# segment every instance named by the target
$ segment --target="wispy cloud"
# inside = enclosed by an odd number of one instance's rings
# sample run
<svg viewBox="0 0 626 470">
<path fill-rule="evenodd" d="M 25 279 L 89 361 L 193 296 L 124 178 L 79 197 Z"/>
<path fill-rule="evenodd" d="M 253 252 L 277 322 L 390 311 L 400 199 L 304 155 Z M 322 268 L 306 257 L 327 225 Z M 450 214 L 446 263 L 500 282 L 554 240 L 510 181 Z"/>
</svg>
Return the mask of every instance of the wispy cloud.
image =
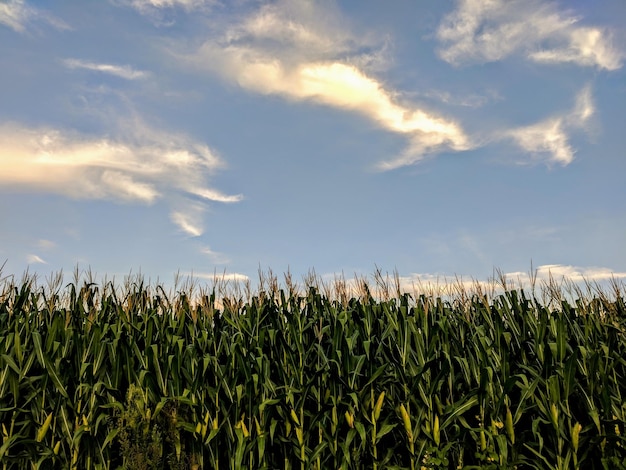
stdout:
<svg viewBox="0 0 626 470">
<path fill-rule="evenodd" d="M 213 263 L 218 264 L 225 264 L 229 263 L 229 259 L 222 253 L 213 250 L 208 246 L 204 246 L 206 247 L 201 248 L 200 252 L 204 255 L 208 257 Z"/>
<path fill-rule="evenodd" d="M 503 100 L 503 98 L 499 93 L 494 90 L 489 90 L 483 94 L 471 93 L 464 96 L 451 93 L 449 91 L 435 90 L 430 90 L 432 91 L 421 92 L 417 95 L 427 98 L 433 99 L 449 105 L 473 108 L 480 108 L 492 102 Z"/>
<path fill-rule="evenodd" d="M 52 241 L 45 239 L 42 239 L 38 240 L 37 245 L 40 249 L 45 250 L 50 250 L 56 247 L 56 243 Z"/>
<path fill-rule="evenodd" d="M 69 27 L 65 22 L 42 10 L 40 10 L 26 4 L 25 0 L 10 0 L 0 3 L 0 24 L 3 24 L 18 32 L 22 33 L 26 31 L 26 28 L 29 23 L 37 21 L 45 22 L 58 29 L 69 29 Z"/>
<path fill-rule="evenodd" d="M 595 106 L 593 102 L 591 85 L 587 85 L 577 94 L 575 105 L 571 112 L 566 115 L 566 122 L 573 127 L 583 128 L 589 121 L 595 113 Z"/>
<path fill-rule="evenodd" d="M 150 74 L 147 72 L 133 69 L 133 68 L 127 65 L 117 65 L 92 62 L 69 58 L 63 61 L 65 66 L 71 69 L 84 69 L 109 74 L 129 80 L 133 80 L 145 78 Z"/>
<path fill-rule="evenodd" d="M 203 272 L 186 272 L 181 274 L 188 276 L 193 279 L 202 279 L 218 283 L 245 283 L 250 281 L 250 277 L 244 274 L 240 273 L 227 273 L 225 272 L 221 273 L 215 272 L 211 273 Z"/>
<path fill-rule="evenodd" d="M 414 163 L 430 153 L 445 150 L 459 151 L 469 149 L 472 144 L 460 125 L 454 121 L 403 101 L 400 94 L 369 74 L 362 67 L 362 54 L 372 56 L 372 46 L 367 38 L 361 42 L 339 27 L 336 19 L 325 21 L 325 12 L 310 2 L 295 1 L 264 6 L 255 13 L 225 28 L 219 36 L 210 38 L 195 53 L 184 55 L 185 60 L 199 68 L 219 75 L 248 90 L 267 95 L 278 95 L 294 101 L 317 103 L 361 114 L 388 131 L 404 135 L 410 141 L 406 151 L 398 157 L 381 163 L 379 169 L 387 170 Z"/>
<path fill-rule="evenodd" d="M 562 118 L 553 118 L 528 126 L 515 129 L 510 131 L 509 135 L 515 142 L 519 146 L 524 150 L 536 156 L 545 156 L 547 161 L 553 161 L 566 166 L 574 160 L 574 151 L 569 142 Z"/>
<path fill-rule="evenodd" d="M 59 194 L 78 199 L 101 199 L 121 202 L 149 204 L 160 198 L 174 201 L 179 207 L 181 198 L 191 207 L 193 203 L 184 195 L 191 195 L 202 199 L 223 202 L 235 202 L 241 199 L 240 195 L 227 195 L 207 186 L 206 180 L 225 164 L 209 147 L 184 136 L 155 131 L 139 123 L 128 123 L 127 134 L 119 138 L 87 136 L 56 129 L 32 129 L 12 124 L 0 125 L 0 184 Z M 201 225 L 181 217 L 177 208 L 171 218 L 188 233 L 201 234 Z"/>
<path fill-rule="evenodd" d="M 442 46 L 439 51 L 441 59 L 456 65 L 477 62 L 488 62 L 500 60 L 514 53 L 521 53 L 533 61 L 549 63 L 573 63 L 580 66 L 594 66 L 602 69 L 615 70 L 621 68 L 624 52 L 612 43 L 611 31 L 604 28 L 579 25 L 580 19 L 568 12 L 559 11 L 555 3 L 538 0 L 458 0 L 457 8 L 445 17 L 438 29 L 437 36 Z"/>
<path fill-rule="evenodd" d="M 198 236 L 202 235 L 203 231 L 201 224 L 198 224 L 196 221 L 189 218 L 188 214 L 176 211 L 171 213 L 171 220 L 183 230 L 183 231 L 192 236 Z"/>
<path fill-rule="evenodd" d="M 518 128 L 505 132 L 504 136 L 513 140 L 519 147 L 535 156 L 544 158 L 548 161 L 558 163 L 565 166 L 573 161 L 575 152 L 569 142 L 569 131 L 578 128 L 583 128 L 594 114 L 594 107 L 592 99 L 590 86 L 586 86 L 578 95 L 574 109 L 562 115 L 550 118 L 528 126 Z"/>
<path fill-rule="evenodd" d="M 122 3 L 132 7 L 140 11 L 145 11 L 149 9 L 155 9 L 179 7 L 187 10 L 191 10 L 215 3 L 215 0 L 121 0 Z"/>
<path fill-rule="evenodd" d="M 0 23 L 5 25 L 19 32 L 24 31 L 25 27 L 24 25 L 33 14 L 33 10 L 22 1 L 18 0 L 10 0 L 6 3 L 0 3 Z"/>
<path fill-rule="evenodd" d="M 203 231 L 203 216 L 204 210 L 202 205 L 190 203 L 192 202 L 183 200 L 174 205 L 176 208 L 171 211 L 170 216 L 171 221 L 179 227 L 184 232 L 190 236 L 195 237 L 202 235 Z"/>
<path fill-rule="evenodd" d="M 28 264 L 47 264 L 47 262 L 43 260 L 40 256 L 34 254 L 31 254 L 27 255 L 26 260 Z"/>
<path fill-rule="evenodd" d="M 175 15 L 180 11 L 187 13 L 194 11 L 199 11 L 208 10 L 214 5 L 219 4 L 219 0 L 109 0 L 114 4 L 132 8 L 158 26 L 170 26 L 175 23 Z"/>
<path fill-rule="evenodd" d="M 621 68 L 624 54 L 613 46 L 610 33 L 606 30 L 600 28 L 584 27 L 572 28 L 566 35 L 565 45 L 562 47 L 557 47 L 553 49 L 543 49 L 529 54 L 530 58 L 538 62 L 555 63 L 570 62 L 582 66 L 595 66 L 609 70 L 615 70 Z"/>
</svg>

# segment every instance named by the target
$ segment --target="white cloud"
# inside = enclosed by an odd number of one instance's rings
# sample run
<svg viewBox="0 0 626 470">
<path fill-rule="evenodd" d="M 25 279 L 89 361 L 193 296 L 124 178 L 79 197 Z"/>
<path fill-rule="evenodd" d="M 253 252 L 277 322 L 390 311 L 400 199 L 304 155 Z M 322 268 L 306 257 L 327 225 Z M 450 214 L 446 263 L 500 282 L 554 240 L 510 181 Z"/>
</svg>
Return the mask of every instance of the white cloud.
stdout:
<svg viewBox="0 0 626 470">
<path fill-rule="evenodd" d="M 195 220 L 190 217 L 190 214 L 186 214 L 182 212 L 172 212 L 170 216 L 173 222 L 180 227 L 181 230 L 193 237 L 199 237 L 203 233 L 202 224 Z"/>
<path fill-rule="evenodd" d="M 584 128 L 594 113 L 594 108 L 590 86 L 586 86 L 579 92 L 574 109 L 562 115 L 547 119 L 531 125 L 510 130 L 505 133 L 505 137 L 511 138 L 517 145 L 527 152 L 565 166 L 573 161 L 575 152 L 569 142 L 568 131 L 574 128 Z"/>
<path fill-rule="evenodd" d="M 113 75 L 129 80 L 133 80 L 145 78 L 149 75 L 147 72 L 136 70 L 127 65 L 117 65 L 89 62 L 76 59 L 66 59 L 62 62 L 69 68 L 74 69 L 85 69 Z"/>
<path fill-rule="evenodd" d="M 597 289 L 610 294 L 614 285 L 626 287 L 623 283 L 626 279 L 626 272 L 615 271 L 609 268 L 591 266 L 583 267 L 570 265 L 553 264 L 539 266 L 533 273 L 523 272 L 511 272 L 504 275 L 510 285 L 510 288 L 530 288 L 533 284 L 544 291 L 546 287 L 556 287 L 560 294 L 572 294 L 589 293 L 595 295 Z M 547 292 L 554 291 L 550 288 Z"/>
<path fill-rule="evenodd" d="M 192 278 L 209 280 L 217 283 L 224 282 L 244 283 L 250 280 L 249 276 L 239 273 L 221 273 L 213 272 L 215 273 L 197 272 L 189 272 L 181 274 L 189 276 Z"/>
<path fill-rule="evenodd" d="M 544 265 L 537 268 L 537 278 L 548 281 L 551 277 L 559 279 L 563 278 L 575 282 L 582 282 L 587 281 L 594 282 L 609 281 L 614 278 L 626 278 L 626 272 L 616 272 L 604 267 L 579 267 L 575 266 L 554 264 L 555 265 Z"/>
<path fill-rule="evenodd" d="M 224 194 L 219 191 L 209 188 L 192 186 L 186 189 L 189 193 L 194 194 L 208 200 L 227 203 L 237 202 L 242 199 L 242 195 L 228 195 Z"/>
<path fill-rule="evenodd" d="M 595 66 L 602 69 L 615 70 L 621 67 L 624 53 L 612 44 L 610 31 L 597 27 L 579 26 L 580 19 L 568 13 L 558 11 L 555 3 L 546 3 L 539 0 L 459 0 L 457 9 L 446 16 L 438 28 L 437 37 L 442 45 L 439 52 L 442 59 L 456 65 L 475 62 L 487 62 L 500 60 L 509 55 L 518 52 L 537 62 L 556 63 L 570 62 L 582 66 Z"/>
<path fill-rule="evenodd" d="M 595 113 L 595 109 L 590 85 L 586 85 L 577 95 L 574 109 L 566 116 L 568 122 L 571 126 L 580 127 L 584 127 L 589 121 Z"/>
<path fill-rule="evenodd" d="M 200 251 L 202 254 L 207 256 L 213 263 L 218 264 L 225 264 L 229 263 L 229 259 L 222 253 L 213 250 L 208 246 L 204 246 Z"/>
<path fill-rule="evenodd" d="M 532 280 L 529 272 L 516 271 L 498 274 L 493 278 L 485 280 L 475 279 L 470 276 L 433 274 L 429 273 L 416 273 L 405 276 L 397 276 L 401 292 L 414 292 L 437 296 L 457 298 L 459 293 L 471 294 L 478 292 L 489 295 L 497 295 L 503 291 L 502 280 L 506 283 L 506 289 L 531 288 Z M 582 288 L 587 283 L 607 284 L 614 280 L 626 279 L 626 272 L 616 272 L 606 267 L 580 267 L 568 265 L 553 264 L 539 266 L 534 273 L 536 286 L 540 289 L 544 286 L 554 283 L 561 284 L 573 283 Z M 395 294 L 393 276 L 382 277 L 391 289 L 391 293 Z M 358 285 L 352 280 L 349 285 L 353 292 L 358 291 Z M 380 294 L 377 289 L 376 293 Z"/>
<path fill-rule="evenodd" d="M 567 165 L 573 161 L 574 157 L 574 151 L 568 141 L 568 136 L 565 131 L 563 123 L 563 119 L 559 118 L 550 119 L 528 126 L 515 129 L 509 132 L 510 137 L 523 149 L 528 152 L 537 156 L 546 155 L 548 160 L 557 162 L 563 165 Z"/>
<path fill-rule="evenodd" d="M 295 1 L 265 6 L 256 13 L 229 27 L 219 37 L 208 40 L 194 54 L 183 56 L 186 61 L 198 68 L 220 75 L 226 80 L 233 81 L 243 88 L 266 95 L 278 95 L 296 101 L 308 101 L 346 110 L 363 115 L 385 130 L 404 135 L 410 141 L 406 150 L 400 157 L 380 163 L 379 169 L 391 169 L 414 163 L 430 153 L 443 150 L 461 151 L 469 149 L 472 145 L 460 125 L 453 121 L 402 101 L 398 93 L 360 68 L 362 44 L 343 30 L 330 28 L 339 20 L 323 22 L 324 12 L 310 2 Z"/>
<path fill-rule="evenodd" d="M 363 55 L 369 57 L 376 54 L 371 49 L 379 47 L 380 39 L 358 38 L 354 37 L 343 22 L 341 14 L 331 2 L 322 3 L 305 0 L 280 0 L 273 3 L 267 3 L 251 14 L 242 18 L 240 22 L 227 24 L 222 41 L 227 44 L 251 46 L 269 56 L 278 56 L 284 61 L 293 63 L 312 62 L 341 56 L 355 59 Z M 357 48 L 363 49 L 356 53 Z"/>
<path fill-rule="evenodd" d="M 141 12 L 145 12 L 151 9 L 158 9 L 179 7 L 188 11 L 202 7 L 207 5 L 214 4 L 215 0 L 121 0 L 121 3 L 134 8 Z"/>
<path fill-rule="evenodd" d="M 502 100 L 503 98 L 496 90 L 490 90 L 483 94 L 472 93 L 464 96 L 460 95 L 456 95 L 447 91 L 437 90 L 430 90 L 432 91 L 421 92 L 417 95 L 427 98 L 433 99 L 449 105 L 473 108 L 479 108 L 484 106 L 489 103 Z"/>
<path fill-rule="evenodd" d="M 202 211 L 201 207 L 188 204 L 187 206 L 180 210 L 175 210 L 171 212 L 170 217 L 173 223 L 174 223 L 184 232 L 193 237 L 197 237 L 203 234 L 202 219 Z"/>
<path fill-rule="evenodd" d="M 45 22 L 58 29 L 69 29 L 69 26 L 64 22 L 48 13 L 30 6 L 23 0 L 10 0 L 0 3 L 0 23 L 5 25 L 20 33 L 25 32 L 27 24 L 33 21 L 39 20 Z"/>
<path fill-rule="evenodd" d="M 535 52 L 530 53 L 529 57 L 538 62 L 556 63 L 565 62 L 569 62 L 584 66 L 595 66 L 609 70 L 615 70 L 621 68 L 622 65 L 623 53 L 617 50 L 611 43 L 611 35 L 606 31 L 599 28 L 581 27 L 568 32 L 568 40 L 565 47 L 552 49 L 545 49 Z"/>
<path fill-rule="evenodd" d="M 37 245 L 40 249 L 45 250 L 50 250 L 56 247 L 56 243 L 52 241 L 45 239 L 42 239 L 38 240 Z"/>
<path fill-rule="evenodd" d="M 6 3 L 0 3 L 0 23 L 5 24 L 16 31 L 21 32 L 25 29 L 24 25 L 32 14 L 32 10 L 20 0 L 10 0 Z"/>
<path fill-rule="evenodd" d="M 176 9 L 180 9 L 187 13 L 194 11 L 203 10 L 208 8 L 218 3 L 218 0 L 110 0 L 113 4 L 121 5 L 132 8 L 154 21 L 158 25 L 171 25 L 174 21 L 170 20 L 165 21 L 165 15 L 173 13 Z"/>
<path fill-rule="evenodd" d="M 159 198 L 174 200 L 180 205 L 178 195 L 192 194 L 207 200 L 223 202 L 235 202 L 241 199 L 241 195 L 235 196 L 225 195 L 207 186 L 205 181 L 224 164 L 207 146 L 182 136 L 152 130 L 138 123 L 129 123 L 126 137 L 116 139 L 107 137 L 96 138 L 53 129 L 30 129 L 15 125 L 0 125 L 0 183 L 18 188 L 25 187 L 36 191 L 51 192 L 79 199 L 101 199 L 125 202 L 150 204 Z M 179 215 L 172 217 L 179 226 L 185 226 L 188 233 L 198 234 L 202 231 L 198 222 L 192 223 Z M 183 196 L 189 207 L 194 205 Z"/>
<path fill-rule="evenodd" d="M 28 264 L 48 264 L 42 258 L 37 255 L 33 254 L 29 254 L 26 259 Z"/>
</svg>

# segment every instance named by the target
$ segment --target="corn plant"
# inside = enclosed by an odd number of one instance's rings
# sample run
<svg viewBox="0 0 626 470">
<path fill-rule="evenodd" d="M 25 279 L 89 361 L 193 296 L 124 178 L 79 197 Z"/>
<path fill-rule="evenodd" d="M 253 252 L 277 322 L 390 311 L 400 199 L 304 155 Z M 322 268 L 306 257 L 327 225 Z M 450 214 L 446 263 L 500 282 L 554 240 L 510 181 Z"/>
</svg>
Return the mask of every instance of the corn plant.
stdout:
<svg viewBox="0 0 626 470">
<path fill-rule="evenodd" d="M 50 277 L 47 288 L 38 286 L 35 278 L 26 276 L 20 283 L 6 276 L 0 286 L 0 460 L 2 468 L 116 469 L 120 468 L 235 469 L 516 468 L 588 469 L 626 468 L 626 400 L 626 307 L 618 284 L 611 295 L 598 289 L 591 297 L 574 288 L 575 297 L 548 284 L 542 295 L 508 287 L 497 293 L 463 291 L 456 287 L 443 296 L 426 291 L 409 293 L 390 287 L 377 272 L 373 289 L 361 278 L 351 294 L 346 283 L 338 279 L 334 290 L 310 276 L 299 289 L 287 275 L 284 289 L 271 274 L 260 279 L 259 291 L 231 289 L 220 283 L 195 290 L 193 283 L 173 291 L 145 284 L 140 277 L 128 278 L 121 287 L 110 282 L 96 283 L 90 274 L 63 285 L 62 276 Z"/>
</svg>

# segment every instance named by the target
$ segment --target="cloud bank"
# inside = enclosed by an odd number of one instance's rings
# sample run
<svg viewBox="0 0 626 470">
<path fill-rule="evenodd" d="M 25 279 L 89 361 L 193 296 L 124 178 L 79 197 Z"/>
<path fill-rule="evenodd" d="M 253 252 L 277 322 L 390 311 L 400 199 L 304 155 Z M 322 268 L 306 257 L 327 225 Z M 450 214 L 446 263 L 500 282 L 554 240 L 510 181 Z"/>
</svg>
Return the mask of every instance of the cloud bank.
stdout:
<svg viewBox="0 0 626 470">
<path fill-rule="evenodd" d="M 486 281 L 480 280 L 467 276 L 454 275 L 448 276 L 426 273 L 415 273 L 405 276 L 398 276 L 397 280 L 402 292 L 410 292 L 427 293 L 437 296 L 449 296 L 456 297 L 461 292 L 468 294 L 480 292 L 489 295 L 499 294 L 504 290 L 503 281 L 506 285 L 506 289 L 531 289 L 534 283 L 539 290 L 546 286 L 553 285 L 564 285 L 566 289 L 574 283 L 584 293 L 588 287 L 611 285 L 613 281 L 626 280 L 626 272 L 617 272 L 605 267 L 585 267 L 557 264 L 539 266 L 533 273 L 518 271 L 501 273 Z M 394 292 L 395 279 L 391 276 L 387 275 L 382 278 Z M 353 291 L 358 292 L 358 283 L 352 280 L 347 283 Z"/>
<path fill-rule="evenodd" d="M 241 195 L 227 195 L 206 185 L 206 180 L 224 165 L 222 160 L 205 145 L 181 136 L 154 131 L 138 125 L 131 136 L 116 139 L 108 137 L 97 138 L 49 128 L 34 129 L 12 124 L 0 125 L 0 183 L 7 186 L 54 193 L 78 199 L 98 199 L 129 203 L 150 204 L 161 198 L 175 201 L 177 206 L 170 217 L 184 232 L 194 237 L 202 234 L 202 224 L 200 211 L 188 209 L 196 206 L 189 200 L 190 196 L 205 200 L 223 202 L 235 202 L 241 200 Z"/>
<path fill-rule="evenodd" d="M 442 59 L 454 65 L 491 62 L 500 60 L 514 53 L 519 53 L 536 62 L 545 63 L 571 63 L 581 66 L 612 70 L 621 69 L 624 52 L 613 45 L 611 32 L 607 29 L 579 25 L 580 18 L 558 10 L 555 3 L 545 3 L 539 0 L 459 0 L 456 10 L 446 16 L 438 28 L 437 37 L 441 45 L 438 53 Z"/>
</svg>

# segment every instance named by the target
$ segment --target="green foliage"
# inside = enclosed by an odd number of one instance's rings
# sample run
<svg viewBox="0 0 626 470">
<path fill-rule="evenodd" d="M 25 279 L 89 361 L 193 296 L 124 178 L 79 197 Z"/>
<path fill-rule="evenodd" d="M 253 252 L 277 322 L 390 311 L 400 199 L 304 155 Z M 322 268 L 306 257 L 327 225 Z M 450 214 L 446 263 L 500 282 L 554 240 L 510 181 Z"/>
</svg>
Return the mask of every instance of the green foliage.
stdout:
<svg viewBox="0 0 626 470">
<path fill-rule="evenodd" d="M 121 291 L 110 283 L 74 282 L 61 289 L 60 280 L 43 290 L 30 278 L 18 285 L 7 279 L 0 292 L 0 464 L 5 468 L 135 469 L 148 468 L 362 469 L 377 468 L 518 468 L 589 469 L 622 468 L 626 457 L 626 306 L 618 289 L 610 300 L 605 294 L 568 301 L 554 295 L 545 303 L 517 289 L 492 297 L 464 292 L 450 299 L 424 294 L 374 297 L 365 283 L 358 295 L 347 296 L 340 288 L 334 297 L 311 283 L 302 293 L 289 282 L 285 291 L 270 277 L 257 293 L 219 295 L 219 288 L 194 295 L 191 288 L 168 296 L 163 289 L 129 281 Z"/>
<path fill-rule="evenodd" d="M 151 410 L 147 406 L 141 390 L 131 385 L 128 391 L 127 408 L 119 415 L 117 423 L 118 436 L 125 468 L 135 470 L 145 470 L 158 468 L 161 462 L 162 450 L 161 444 L 162 438 L 159 426 L 151 421 Z"/>
</svg>

